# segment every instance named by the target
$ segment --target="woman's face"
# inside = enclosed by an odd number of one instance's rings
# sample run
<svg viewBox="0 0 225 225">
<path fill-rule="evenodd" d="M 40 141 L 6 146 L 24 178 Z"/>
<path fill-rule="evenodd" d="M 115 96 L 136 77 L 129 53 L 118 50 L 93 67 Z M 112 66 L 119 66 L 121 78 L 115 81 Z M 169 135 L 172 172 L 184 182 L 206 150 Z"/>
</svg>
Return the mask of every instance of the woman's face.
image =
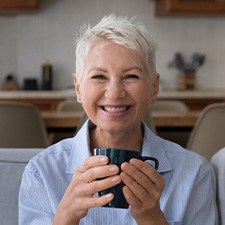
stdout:
<svg viewBox="0 0 225 225">
<path fill-rule="evenodd" d="M 158 93 L 158 75 L 154 80 L 154 84 L 152 84 L 151 80 L 142 57 L 135 51 L 121 46 L 109 41 L 100 41 L 91 47 L 86 58 L 83 72 L 80 76 L 82 79 L 78 80 L 75 75 L 75 86 L 78 100 L 80 98 L 85 111 L 92 122 L 99 128 L 105 131 L 112 132 L 126 132 L 133 128 L 140 126 L 141 119 L 151 103 L 155 101 Z"/>
</svg>

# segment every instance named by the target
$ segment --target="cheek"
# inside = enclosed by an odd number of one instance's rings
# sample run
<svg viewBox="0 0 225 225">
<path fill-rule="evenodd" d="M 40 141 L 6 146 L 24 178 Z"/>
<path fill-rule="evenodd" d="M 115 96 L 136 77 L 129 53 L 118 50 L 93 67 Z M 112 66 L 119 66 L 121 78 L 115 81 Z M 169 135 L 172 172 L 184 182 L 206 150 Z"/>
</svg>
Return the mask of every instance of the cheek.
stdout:
<svg viewBox="0 0 225 225">
<path fill-rule="evenodd" d="M 147 85 L 141 85 L 136 88 L 131 91 L 133 92 L 131 92 L 134 97 L 134 98 L 138 98 L 140 102 L 150 103 L 153 96 L 152 93 L 152 86 L 145 84 Z"/>
<path fill-rule="evenodd" d="M 93 85 L 92 85 L 88 83 L 85 83 L 87 84 L 81 86 L 82 102 L 88 106 L 93 105 L 91 104 L 95 103 L 101 98 L 102 94 L 102 89 Z"/>
</svg>

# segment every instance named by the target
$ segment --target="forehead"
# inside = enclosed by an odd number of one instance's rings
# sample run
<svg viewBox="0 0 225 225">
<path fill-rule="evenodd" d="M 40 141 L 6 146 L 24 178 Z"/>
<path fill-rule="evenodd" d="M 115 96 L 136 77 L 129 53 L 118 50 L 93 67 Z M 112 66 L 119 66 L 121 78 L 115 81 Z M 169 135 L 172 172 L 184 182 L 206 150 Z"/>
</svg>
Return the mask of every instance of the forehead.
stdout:
<svg viewBox="0 0 225 225">
<path fill-rule="evenodd" d="M 116 43 L 112 41 L 104 39 L 99 39 L 90 44 L 88 54 L 92 53 L 93 52 L 100 53 L 109 50 L 111 51 L 112 49 L 118 51 L 123 52 L 125 54 L 139 54 L 137 49 L 134 49 L 129 47 L 124 44 L 124 45 Z"/>
<path fill-rule="evenodd" d="M 108 63 L 113 62 L 118 64 L 123 63 L 132 63 L 138 65 L 145 66 L 145 62 L 142 54 L 140 54 L 137 50 L 133 49 L 120 45 L 108 40 L 100 40 L 91 45 L 88 52 L 87 51 L 86 60 L 86 67 L 88 64 L 97 63 Z"/>
</svg>

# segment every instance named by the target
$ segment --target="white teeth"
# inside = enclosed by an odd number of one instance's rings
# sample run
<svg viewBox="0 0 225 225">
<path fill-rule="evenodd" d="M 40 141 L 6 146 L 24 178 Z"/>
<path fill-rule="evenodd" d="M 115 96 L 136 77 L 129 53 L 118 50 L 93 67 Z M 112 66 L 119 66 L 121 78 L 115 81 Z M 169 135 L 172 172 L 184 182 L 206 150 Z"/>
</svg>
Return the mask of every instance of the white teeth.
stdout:
<svg viewBox="0 0 225 225">
<path fill-rule="evenodd" d="M 113 113 L 126 111 L 127 107 L 116 107 L 118 108 L 112 107 L 104 107 L 104 110 L 108 112 L 112 112 Z"/>
</svg>

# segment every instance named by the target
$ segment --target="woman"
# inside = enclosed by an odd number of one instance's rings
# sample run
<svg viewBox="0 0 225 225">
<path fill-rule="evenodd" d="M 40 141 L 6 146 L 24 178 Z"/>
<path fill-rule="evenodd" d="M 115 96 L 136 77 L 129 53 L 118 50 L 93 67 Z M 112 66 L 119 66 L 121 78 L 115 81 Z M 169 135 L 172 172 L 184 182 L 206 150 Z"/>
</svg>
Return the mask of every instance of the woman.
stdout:
<svg viewBox="0 0 225 225">
<path fill-rule="evenodd" d="M 199 156 L 186 150 L 175 144 L 157 137 L 145 124 L 141 122 L 144 114 L 156 100 L 158 92 L 159 78 L 155 66 L 155 46 L 148 33 L 142 26 L 135 24 L 124 18 L 118 18 L 111 15 L 103 18 L 96 26 L 86 28 L 81 35 L 77 43 L 76 56 L 76 72 L 74 79 L 77 101 L 81 103 L 89 119 L 74 138 L 62 141 L 50 147 L 30 161 L 24 172 L 19 198 L 20 208 L 20 224 L 83 224 L 92 225 L 121 224 L 156 225 L 172 224 L 211 225 L 216 224 L 216 217 L 215 196 L 211 169 L 208 163 Z M 156 157 L 159 161 L 159 167 L 158 172 L 149 164 L 133 158 L 129 163 L 123 163 L 119 175 L 119 168 L 114 165 L 108 165 L 108 158 L 100 156 L 93 156 L 94 147 L 106 147 L 136 150 L 141 151 L 143 155 Z M 97 192 L 116 185 L 123 181 L 125 185 L 123 192 L 130 207 L 129 209 L 116 209 L 101 207 L 113 200 L 113 194 L 109 194 L 99 197 Z"/>
</svg>

